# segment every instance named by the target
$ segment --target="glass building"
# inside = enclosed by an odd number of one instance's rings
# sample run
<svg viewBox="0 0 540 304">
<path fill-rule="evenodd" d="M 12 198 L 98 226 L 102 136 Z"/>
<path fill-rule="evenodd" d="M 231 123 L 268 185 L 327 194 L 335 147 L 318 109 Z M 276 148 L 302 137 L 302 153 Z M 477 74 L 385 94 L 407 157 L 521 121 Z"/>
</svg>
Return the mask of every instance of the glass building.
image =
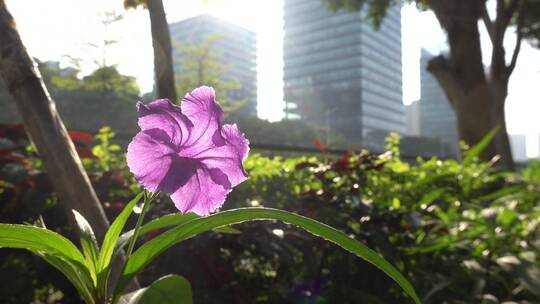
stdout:
<svg viewBox="0 0 540 304">
<path fill-rule="evenodd" d="M 378 31 L 374 30 L 371 23 L 365 18 L 365 13 L 359 12 L 331 11 L 319 1 L 309 0 L 285 0 L 284 9 L 284 92 L 287 118 L 300 117 L 326 130 L 328 134 L 338 133 L 344 136 L 348 144 L 358 144 L 376 150 L 381 150 L 384 146 L 384 138 L 390 131 L 405 133 L 405 110 L 402 99 L 401 7 L 390 8 Z"/>
<path fill-rule="evenodd" d="M 513 158 L 514 161 L 523 163 L 528 161 L 529 160 L 527 154 L 527 146 L 526 135 L 522 134 L 508 134 Z"/>
<path fill-rule="evenodd" d="M 239 89 L 228 92 L 228 97 L 232 100 L 245 101 L 246 103 L 238 112 L 245 115 L 257 115 L 257 85 L 256 62 L 256 34 L 253 32 L 208 14 L 204 14 L 177 22 L 169 25 L 171 37 L 173 45 L 173 54 L 175 69 L 175 73 L 178 75 L 182 73 L 182 67 L 178 59 L 182 57 L 181 50 L 174 44 L 187 45 L 199 44 L 206 39 L 213 36 L 218 38 L 211 46 L 211 50 L 217 54 L 224 65 L 229 67 L 223 81 L 237 80 L 241 86 Z"/>
<path fill-rule="evenodd" d="M 432 54 L 423 49 L 421 50 L 420 67 L 421 97 L 419 101 L 420 113 L 420 130 L 421 136 L 440 140 L 442 144 L 449 146 L 455 152 L 457 152 L 457 142 L 458 138 L 456 120 L 455 114 L 444 92 L 437 81 L 426 69 L 429 61 L 433 56 Z"/>
</svg>

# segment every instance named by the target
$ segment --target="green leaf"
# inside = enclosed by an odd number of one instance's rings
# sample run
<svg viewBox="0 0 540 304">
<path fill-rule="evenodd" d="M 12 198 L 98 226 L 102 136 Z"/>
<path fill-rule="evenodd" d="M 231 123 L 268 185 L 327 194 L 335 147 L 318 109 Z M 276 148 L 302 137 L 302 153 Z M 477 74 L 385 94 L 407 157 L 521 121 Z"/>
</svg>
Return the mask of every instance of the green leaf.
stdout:
<svg viewBox="0 0 540 304">
<path fill-rule="evenodd" d="M 315 235 L 334 243 L 377 267 L 383 271 L 401 286 L 404 291 L 418 303 L 420 302 L 412 286 L 405 277 L 383 258 L 363 244 L 351 238 L 345 234 L 331 227 L 314 220 L 282 210 L 263 208 L 243 208 L 221 212 L 207 217 L 195 219 L 181 226 L 172 229 L 143 244 L 129 259 L 119 280 L 115 293 L 116 297 L 134 276 L 146 265 L 168 248 L 182 241 L 202 233 L 216 228 L 247 221 L 260 220 L 278 220 L 298 226 Z"/>
<path fill-rule="evenodd" d="M 152 283 L 149 287 L 143 288 L 128 294 L 121 297 L 119 301 L 120 304 L 152 304 L 156 303 L 165 304 L 175 304 L 179 303 L 186 304 L 193 304 L 192 289 L 188 280 L 183 277 L 176 275 L 169 275 L 161 278 Z"/>
<path fill-rule="evenodd" d="M 140 227 L 139 236 L 142 236 L 148 233 L 159 229 L 168 228 L 176 226 L 182 225 L 190 221 L 201 217 L 193 213 L 184 214 L 178 213 L 168 214 L 161 217 L 153 220 Z M 130 238 L 133 236 L 134 230 L 130 230 L 120 236 L 117 243 L 118 249 L 124 246 L 128 243 Z M 236 234 L 240 233 L 240 231 L 231 227 L 225 226 L 223 227 L 219 227 L 213 230 L 217 232 L 225 233 Z"/>
<path fill-rule="evenodd" d="M 73 284 L 86 303 L 96 303 L 96 293 L 93 287 L 93 283 L 90 279 L 90 277 L 84 275 L 75 267 L 71 263 L 67 263 L 61 259 L 52 255 L 45 254 L 41 252 L 36 254 L 44 259 L 44 260 L 64 274 L 69 281 Z"/>
<path fill-rule="evenodd" d="M 467 151 L 464 158 L 461 165 L 465 166 L 470 165 L 477 156 L 487 147 L 494 137 L 499 130 L 499 127 L 497 127 L 492 130 L 478 143 L 473 147 Z"/>
<path fill-rule="evenodd" d="M 129 202 L 111 225 L 106 233 L 98 258 L 97 269 L 98 284 L 99 283 L 98 289 L 100 296 L 106 296 L 107 282 L 110 271 L 112 257 L 115 250 L 118 238 L 128 219 L 132 212 L 134 205 L 140 200 L 144 193 L 142 192 Z"/>
<path fill-rule="evenodd" d="M 497 222 L 501 223 L 506 227 L 510 226 L 518 217 L 517 213 L 514 211 L 510 209 L 505 209 L 500 213 L 499 213 L 496 219 Z"/>
<path fill-rule="evenodd" d="M 46 229 L 27 225 L 4 224 L 0 224 L 0 248 L 6 248 L 25 249 L 41 257 L 64 274 L 77 289 L 88 303 L 94 303 L 94 291 L 93 280 L 91 276 L 84 257 L 74 244 L 59 234 Z"/>
<path fill-rule="evenodd" d="M 517 193 L 524 190 L 524 186 L 522 185 L 516 185 L 514 186 L 504 187 L 504 188 L 480 197 L 475 200 L 477 200 L 481 202 L 486 201 L 490 201 L 497 200 L 501 198 L 505 198 L 507 196 Z"/>
<path fill-rule="evenodd" d="M 439 188 L 431 191 L 424 195 L 418 204 L 420 206 L 424 204 L 427 205 L 429 205 L 447 191 L 447 190 L 443 188 Z"/>
<path fill-rule="evenodd" d="M 59 234 L 46 229 L 27 225 L 7 224 L 0 224 L 0 247 L 25 249 L 35 253 L 39 252 L 43 252 L 50 255 L 59 257 L 68 261 L 82 265 L 85 265 L 84 257 L 74 244 Z"/>
<path fill-rule="evenodd" d="M 98 272 L 103 270 L 109 266 L 116 244 L 118 238 L 128 219 L 132 212 L 134 205 L 140 200 L 144 193 L 145 192 L 141 192 L 133 199 L 129 202 L 111 225 L 106 233 L 98 259 Z"/>
<path fill-rule="evenodd" d="M 75 210 L 72 210 L 74 217 L 79 229 L 80 240 L 87 267 L 92 271 L 90 271 L 93 281 L 95 287 L 97 280 L 96 276 L 97 272 L 97 265 L 99 250 L 95 235 L 90 225 L 84 217 L 80 213 Z"/>
</svg>

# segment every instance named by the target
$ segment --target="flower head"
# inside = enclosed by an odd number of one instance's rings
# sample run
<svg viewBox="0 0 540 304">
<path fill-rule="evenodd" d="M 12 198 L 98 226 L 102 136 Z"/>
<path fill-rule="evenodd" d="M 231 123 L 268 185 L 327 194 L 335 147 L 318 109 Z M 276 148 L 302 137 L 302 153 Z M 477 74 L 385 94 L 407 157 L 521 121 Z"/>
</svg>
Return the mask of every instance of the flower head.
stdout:
<svg viewBox="0 0 540 304">
<path fill-rule="evenodd" d="M 232 188 L 247 179 L 247 173 L 243 170 L 242 162 L 247 156 L 249 149 L 249 142 L 235 125 L 222 125 L 223 111 L 216 102 L 213 88 L 202 86 L 185 95 L 180 108 L 166 99 L 156 100 L 146 105 L 141 102 L 137 102 L 138 123 L 141 130 L 129 144 L 127 154 L 127 163 L 138 182 L 147 190 L 153 192 L 158 190 L 169 194 L 176 207 L 183 213 L 192 211 L 200 215 L 207 215 L 221 206 Z"/>
</svg>

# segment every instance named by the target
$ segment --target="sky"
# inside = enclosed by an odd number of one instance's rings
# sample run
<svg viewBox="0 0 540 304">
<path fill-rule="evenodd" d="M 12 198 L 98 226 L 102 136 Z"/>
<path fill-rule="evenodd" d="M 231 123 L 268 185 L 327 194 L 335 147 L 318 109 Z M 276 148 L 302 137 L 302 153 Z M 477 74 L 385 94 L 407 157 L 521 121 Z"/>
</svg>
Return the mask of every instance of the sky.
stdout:
<svg viewBox="0 0 540 304">
<path fill-rule="evenodd" d="M 31 55 L 42 60 L 59 60 L 65 66 L 71 64 L 65 55 L 83 59 L 82 72 L 92 71 L 92 59 L 106 57 L 108 63 L 117 64 L 122 73 L 135 76 L 143 91 L 151 91 L 153 80 L 153 53 L 151 43 L 148 13 L 141 9 L 123 11 L 122 0 L 52 0 L 46 1 L 24 0 L 7 0 L 7 5 L 14 16 L 23 40 Z M 258 113 L 260 117 L 274 121 L 283 117 L 283 76 L 282 49 L 283 29 L 282 0 L 164 0 L 168 21 L 174 22 L 204 13 L 208 13 L 257 32 Z M 532 141 L 540 131 L 540 121 L 537 117 L 540 112 L 540 90 L 535 88 L 540 82 L 540 52 L 524 43 L 510 83 L 506 109 L 508 130 L 512 134 L 527 134 Z M 419 98 L 419 59 L 421 46 L 434 54 L 446 49 L 446 38 L 432 12 L 419 12 L 412 4 L 402 8 L 403 85 L 404 103 L 408 104 Z M 124 15 L 124 20 L 105 28 L 100 21 L 100 13 L 113 10 Z M 105 55 L 100 50 L 87 46 L 91 43 L 100 44 L 105 39 L 119 39 L 118 43 L 108 48 Z M 483 54 L 490 54 L 490 42 L 482 26 Z M 510 33 L 505 42 L 507 49 L 512 51 L 516 36 Z M 489 56 L 484 56 L 485 65 L 489 63 Z M 512 56 L 509 50 L 507 56 Z"/>
</svg>

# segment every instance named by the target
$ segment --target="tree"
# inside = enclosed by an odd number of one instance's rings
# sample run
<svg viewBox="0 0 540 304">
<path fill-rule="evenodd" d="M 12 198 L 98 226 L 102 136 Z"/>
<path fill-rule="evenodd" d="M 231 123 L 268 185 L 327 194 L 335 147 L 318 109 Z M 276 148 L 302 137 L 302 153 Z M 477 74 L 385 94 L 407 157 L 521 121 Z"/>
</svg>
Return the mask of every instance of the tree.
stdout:
<svg viewBox="0 0 540 304">
<path fill-rule="evenodd" d="M 456 114 L 459 137 L 471 146 L 479 142 L 488 132 L 496 127 L 500 128 L 494 139 L 480 156 L 487 161 L 496 155 L 500 155 L 499 166 L 510 170 L 514 167 L 507 133 L 504 109 L 509 79 L 514 69 L 520 52 L 521 42 L 525 37 L 537 45 L 540 37 L 540 0 L 496 0 L 496 12 L 494 17 L 489 15 L 487 7 L 488 0 L 390 0 L 378 1 L 356 0 L 321 0 L 333 10 L 344 9 L 356 11 L 368 6 L 368 15 L 376 26 L 382 21 L 388 7 L 406 2 L 415 2 L 420 8 L 432 10 L 447 35 L 450 53 L 446 56 L 442 55 L 433 58 L 428 64 L 427 70 L 432 73 L 446 94 Z M 488 31 L 492 45 L 491 62 L 487 72 L 483 64 L 479 30 L 479 20 L 483 21 Z M 503 43 L 505 35 L 512 25 L 516 29 L 516 43 L 513 49 L 510 62 L 506 62 L 506 51 Z"/>
<path fill-rule="evenodd" d="M 134 77 L 120 74 L 116 67 L 117 66 L 105 66 L 99 68 L 87 76 L 83 77 L 81 84 L 83 88 L 89 91 L 99 91 L 103 93 L 103 97 L 113 97 L 116 95 L 122 94 L 132 96 L 137 96 L 139 93 L 139 88 Z M 110 95 L 114 93 L 114 96 Z"/>
<path fill-rule="evenodd" d="M 201 43 L 189 43 L 183 44 L 177 43 L 180 50 L 178 57 L 178 61 L 181 68 L 180 77 L 176 90 L 182 94 L 189 92 L 194 88 L 204 85 L 212 86 L 215 90 L 219 101 L 226 113 L 232 112 L 243 106 L 247 100 L 234 100 L 229 97 L 228 93 L 241 88 L 240 82 L 236 80 L 226 80 L 226 73 L 230 70 L 231 66 L 224 63 L 219 53 L 214 50 L 213 45 L 220 39 L 220 35 L 209 35 L 203 39 Z"/>
<path fill-rule="evenodd" d="M 178 101 L 176 92 L 172 56 L 172 50 L 170 34 L 162 0 L 124 0 L 124 4 L 125 8 L 136 8 L 141 6 L 147 9 L 149 13 L 150 19 L 152 38 L 154 53 L 154 63 L 155 85 L 156 91 L 159 98 L 167 98 L 174 102 Z"/>
</svg>

